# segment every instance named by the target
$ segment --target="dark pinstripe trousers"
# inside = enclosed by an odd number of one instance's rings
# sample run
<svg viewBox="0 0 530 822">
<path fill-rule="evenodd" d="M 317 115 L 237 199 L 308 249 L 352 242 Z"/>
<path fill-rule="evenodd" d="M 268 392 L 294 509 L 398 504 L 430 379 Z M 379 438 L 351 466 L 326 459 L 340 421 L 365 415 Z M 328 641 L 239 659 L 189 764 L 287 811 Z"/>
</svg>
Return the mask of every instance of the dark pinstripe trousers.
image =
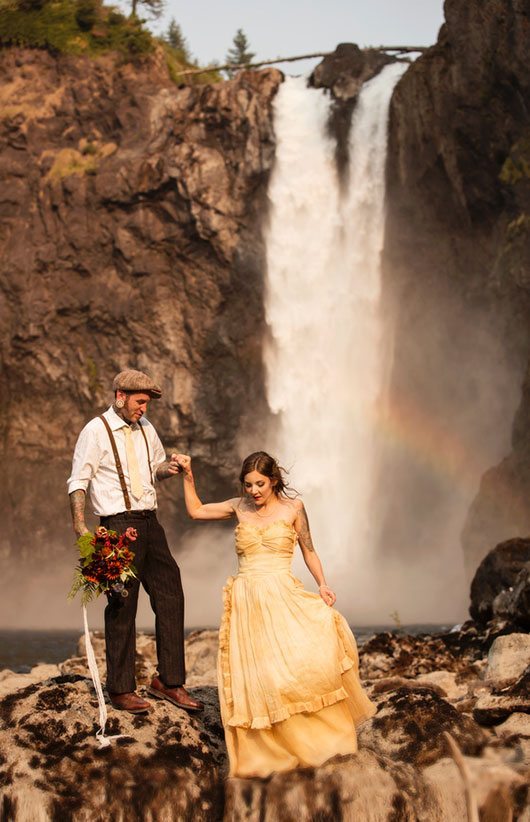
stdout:
<svg viewBox="0 0 530 822">
<path fill-rule="evenodd" d="M 135 691 L 135 676 L 136 614 L 140 582 L 148 594 L 155 617 L 156 640 L 159 677 L 167 687 L 176 687 L 185 683 L 184 640 L 184 599 L 179 569 L 170 552 L 164 530 L 157 519 L 155 511 L 137 512 L 132 511 L 101 518 L 101 525 L 122 534 L 129 525 L 137 530 L 138 537 L 131 547 L 135 554 L 134 563 L 139 578 L 128 584 L 129 597 L 110 595 L 105 611 L 105 631 L 107 674 L 106 685 L 110 693 L 123 693 Z"/>
</svg>

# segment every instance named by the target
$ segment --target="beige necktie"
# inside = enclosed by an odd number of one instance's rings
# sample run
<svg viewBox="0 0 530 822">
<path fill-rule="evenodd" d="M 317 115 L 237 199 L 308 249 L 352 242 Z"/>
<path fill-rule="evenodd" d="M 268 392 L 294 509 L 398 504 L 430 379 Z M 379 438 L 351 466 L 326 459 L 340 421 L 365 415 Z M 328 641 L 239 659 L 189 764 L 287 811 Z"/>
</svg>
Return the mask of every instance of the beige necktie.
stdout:
<svg viewBox="0 0 530 822">
<path fill-rule="evenodd" d="M 123 428 L 125 435 L 125 443 L 130 484 L 132 496 L 137 499 L 141 498 L 143 494 L 143 485 L 141 480 L 139 467 L 137 457 L 132 438 L 132 432 L 131 427 L 128 425 Z"/>
</svg>

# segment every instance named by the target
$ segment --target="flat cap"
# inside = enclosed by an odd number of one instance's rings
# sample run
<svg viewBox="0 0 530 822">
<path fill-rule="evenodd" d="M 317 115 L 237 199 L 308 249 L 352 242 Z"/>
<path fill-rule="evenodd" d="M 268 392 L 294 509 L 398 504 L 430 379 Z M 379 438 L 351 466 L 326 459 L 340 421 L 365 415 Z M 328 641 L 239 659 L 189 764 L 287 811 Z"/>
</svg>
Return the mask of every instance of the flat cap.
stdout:
<svg viewBox="0 0 530 822">
<path fill-rule="evenodd" d="M 160 388 L 149 376 L 142 372 L 132 369 L 126 369 L 115 376 L 112 386 L 113 391 L 121 390 L 125 392 L 146 393 L 150 395 L 152 399 L 157 399 L 161 397 L 162 393 Z"/>
</svg>

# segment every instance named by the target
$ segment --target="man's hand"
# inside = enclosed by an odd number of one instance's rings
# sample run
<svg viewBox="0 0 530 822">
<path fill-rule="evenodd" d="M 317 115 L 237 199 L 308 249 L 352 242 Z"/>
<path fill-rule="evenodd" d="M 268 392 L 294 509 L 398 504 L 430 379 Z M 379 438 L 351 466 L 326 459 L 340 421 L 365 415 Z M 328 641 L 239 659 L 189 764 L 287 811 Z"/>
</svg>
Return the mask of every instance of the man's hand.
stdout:
<svg viewBox="0 0 530 822">
<path fill-rule="evenodd" d="M 176 453 L 172 453 L 170 459 L 168 463 L 168 471 L 171 475 L 175 475 L 181 472 L 182 470 L 178 460 L 178 456 Z"/>
<path fill-rule="evenodd" d="M 171 454 L 170 459 L 165 461 L 162 465 L 160 465 L 156 471 L 156 476 L 159 481 L 167 479 L 172 477 L 181 472 L 181 468 L 177 460 L 177 454 Z"/>
</svg>

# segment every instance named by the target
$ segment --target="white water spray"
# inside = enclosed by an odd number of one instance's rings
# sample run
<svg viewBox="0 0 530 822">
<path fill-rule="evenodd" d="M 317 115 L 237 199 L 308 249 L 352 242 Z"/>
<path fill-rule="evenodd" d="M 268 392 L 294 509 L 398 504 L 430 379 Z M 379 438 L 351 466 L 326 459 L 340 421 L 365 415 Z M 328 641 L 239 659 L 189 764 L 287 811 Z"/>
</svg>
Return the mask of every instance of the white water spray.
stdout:
<svg viewBox="0 0 530 822">
<path fill-rule="evenodd" d="M 388 111 L 393 88 L 406 66 L 392 63 L 362 88 L 353 117 L 349 148 L 350 164 L 348 185 L 340 188 L 334 155 L 335 143 L 326 130 L 331 101 L 320 91 L 307 87 L 304 78 L 286 79 L 275 102 L 276 163 L 269 187 L 271 205 L 270 222 L 266 233 L 268 277 L 266 299 L 266 318 L 270 333 L 265 349 L 268 401 L 276 419 L 272 438 L 275 453 L 285 467 L 292 467 L 291 482 L 304 494 L 316 543 L 329 570 L 344 571 L 365 561 L 370 553 L 372 536 L 370 503 L 374 462 L 374 410 L 382 385 L 380 294 L 380 255 L 383 243 L 385 171 Z"/>
</svg>

